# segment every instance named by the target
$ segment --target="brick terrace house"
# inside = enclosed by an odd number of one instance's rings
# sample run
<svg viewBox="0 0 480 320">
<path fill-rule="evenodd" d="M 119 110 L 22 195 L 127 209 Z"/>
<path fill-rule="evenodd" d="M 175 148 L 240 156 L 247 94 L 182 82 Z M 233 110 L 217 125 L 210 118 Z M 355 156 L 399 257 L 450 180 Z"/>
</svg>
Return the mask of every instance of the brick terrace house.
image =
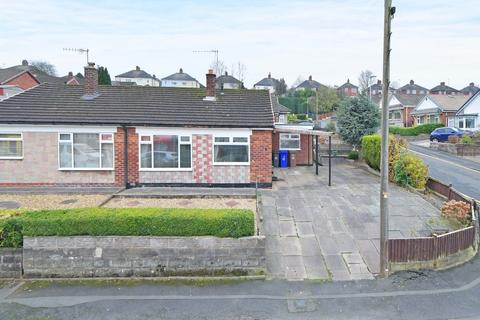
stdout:
<svg viewBox="0 0 480 320">
<path fill-rule="evenodd" d="M 354 85 L 347 79 L 347 82 L 343 84 L 337 88 L 338 93 L 344 96 L 353 97 L 358 96 L 359 92 L 358 90 L 358 86 Z"/>
<path fill-rule="evenodd" d="M 411 81 L 407 84 L 401 87 L 396 90 L 396 93 L 398 93 L 406 95 L 419 95 L 423 96 L 429 93 L 428 89 L 417 84 L 415 84 L 414 80 L 409 80 Z"/>
<path fill-rule="evenodd" d="M 436 123 L 441 123 L 447 126 L 453 126 L 456 112 L 460 109 L 469 98 L 468 96 L 458 95 L 432 95 L 430 94 L 421 99 L 414 110 L 411 113 L 415 120 L 415 124 Z"/>
<path fill-rule="evenodd" d="M 461 92 L 445 84 L 445 82 L 441 82 L 440 85 L 435 86 L 434 88 L 430 89 L 430 94 L 433 95 L 456 95 L 461 94 Z"/>
<path fill-rule="evenodd" d="M 172 88 L 137 86 L 99 86 L 97 70 L 91 62 L 85 69 L 84 86 L 68 86 L 64 84 L 42 84 L 0 103 L 0 186 L 138 186 L 143 185 L 166 186 L 249 186 L 270 187 L 272 180 L 272 139 L 274 120 L 270 95 L 266 90 L 215 90 L 215 76 L 211 70 L 207 75 L 207 88 Z"/>
<path fill-rule="evenodd" d="M 476 86 L 475 85 L 472 81 L 470 84 L 461 90 L 462 93 L 467 96 L 471 96 L 475 95 L 479 90 L 480 92 L 480 88 Z"/>
</svg>

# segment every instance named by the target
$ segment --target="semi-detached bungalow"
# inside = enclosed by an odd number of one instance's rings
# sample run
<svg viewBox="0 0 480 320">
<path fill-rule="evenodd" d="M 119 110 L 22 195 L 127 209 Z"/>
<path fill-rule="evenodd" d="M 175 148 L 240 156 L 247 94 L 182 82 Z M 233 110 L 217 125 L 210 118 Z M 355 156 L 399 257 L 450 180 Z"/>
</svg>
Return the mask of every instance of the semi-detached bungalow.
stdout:
<svg viewBox="0 0 480 320">
<path fill-rule="evenodd" d="M 274 122 L 271 99 L 269 93 L 263 90 L 215 90 L 215 76 L 211 70 L 207 75 L 207 88 L 184 88 L 99 86 L 97 70 L 91 62 L 85 69 L 85 86 L 71 86 L 45 83 L 0 103 L 0 186 L 139 186 L 144 185 L 167 186 L 249 186 L 270 187 L 272 180 L 272 137 Z"/>
</svg>

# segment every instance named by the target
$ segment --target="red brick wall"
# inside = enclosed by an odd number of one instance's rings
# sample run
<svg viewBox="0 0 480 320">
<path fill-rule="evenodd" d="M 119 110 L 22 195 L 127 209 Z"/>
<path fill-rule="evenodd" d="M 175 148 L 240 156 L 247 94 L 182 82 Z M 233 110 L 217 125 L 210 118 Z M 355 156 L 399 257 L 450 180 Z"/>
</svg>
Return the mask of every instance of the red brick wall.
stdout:
<svg viewBox="0 0 480 320">
<path fill-rule="evenodd" d="M 296 153 L 296 165 L 313 165 L 313 158 L 312 141 L 313 137 L 305 134 L 300 134 L 300 146 L 301 150 L 292 151 Z M 279 141 L 280 133 L 273 133 L 273 151 L 279 151 Z"/>
<path fill-rule="evenodd" d="M 9 85 L 14 85 L 19 87 L 25 90 L 29 89 L 39 84 L 39 82 L 32 76 L 27 72 L 26 72 L 4 84 Z"/>
<path fill-rule="evenodd" d="M 139 169 L 138 140 L 138 135 L 135 131 L 135 128 L 127 128 L 127 133 L 128 171 L 128 182 L 131 184 L 135 184 L 139 182 Z M 125 170 L 124 147 L 124 137 L 125 139 L 124 128 L 118 127 L 114 137 L 115 167 L 115 184 L 119 186 L 125 186 Z"/>
<path fill-rule="evenodd" d="M 251 183 L 265 183 L 269 184 L 272 183 L 272 131 L 267 131 L 253 130 L 250 141 L 250 177 Z"/>
<path fill-rule="evenodd" d="M 404 108 L 404 116 L 403 114 L 405 121 L 404 123 L 406 127 L 410 127 L 413 126 L 414 122 L 414 120 L 412 116 L 411 117 L 411 112 L 413 109 L 414 108 L 412 108 L 408 107 Z"/>
</svg>

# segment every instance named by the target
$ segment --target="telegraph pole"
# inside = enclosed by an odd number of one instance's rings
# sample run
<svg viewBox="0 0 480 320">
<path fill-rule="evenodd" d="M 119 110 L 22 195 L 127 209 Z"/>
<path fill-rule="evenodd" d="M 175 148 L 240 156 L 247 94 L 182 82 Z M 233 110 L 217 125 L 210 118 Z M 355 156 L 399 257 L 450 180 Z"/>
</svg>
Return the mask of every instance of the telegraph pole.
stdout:
<svg viewBox="0 0 480 320">
<path fill-rule="evenodd" d="M 381 175 L 380 198 L 380 277 L 387 277 L 389 272 L 388 241 L 388 233 L 389 229 L 388 218 L 388 180 L 389 176 L 388 141 L 388 102 L 390 70 L 390 55 L 391 21 L 395 12 L 395 7 L 392 7 L 392 0 L 385 0 L 384 33 L 383 62 L 383 77 L 382 100 L 382 104 L 381 133 L 382 137 L 381 142 Z"/>
</svg>

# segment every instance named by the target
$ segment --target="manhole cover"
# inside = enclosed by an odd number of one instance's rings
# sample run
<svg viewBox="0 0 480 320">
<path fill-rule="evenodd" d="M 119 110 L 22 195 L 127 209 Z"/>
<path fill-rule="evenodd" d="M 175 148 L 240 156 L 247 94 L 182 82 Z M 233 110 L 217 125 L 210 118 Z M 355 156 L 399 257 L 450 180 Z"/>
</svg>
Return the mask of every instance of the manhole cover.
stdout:
<svg viewBox="0 0 480 320">
<path fill-rule="evenodd" d="M 16 209 L 21 207 L 21 206 L 18 202 L 12 201 L 0 201 L 0 208 L 5 209 Z"/>
<path fill-rule="evenodd" d="M 78 199 L 69 199 L 65 200 L 59 203 L 65 205 L 72 204 L 78 202 Z"/>
</svg>

